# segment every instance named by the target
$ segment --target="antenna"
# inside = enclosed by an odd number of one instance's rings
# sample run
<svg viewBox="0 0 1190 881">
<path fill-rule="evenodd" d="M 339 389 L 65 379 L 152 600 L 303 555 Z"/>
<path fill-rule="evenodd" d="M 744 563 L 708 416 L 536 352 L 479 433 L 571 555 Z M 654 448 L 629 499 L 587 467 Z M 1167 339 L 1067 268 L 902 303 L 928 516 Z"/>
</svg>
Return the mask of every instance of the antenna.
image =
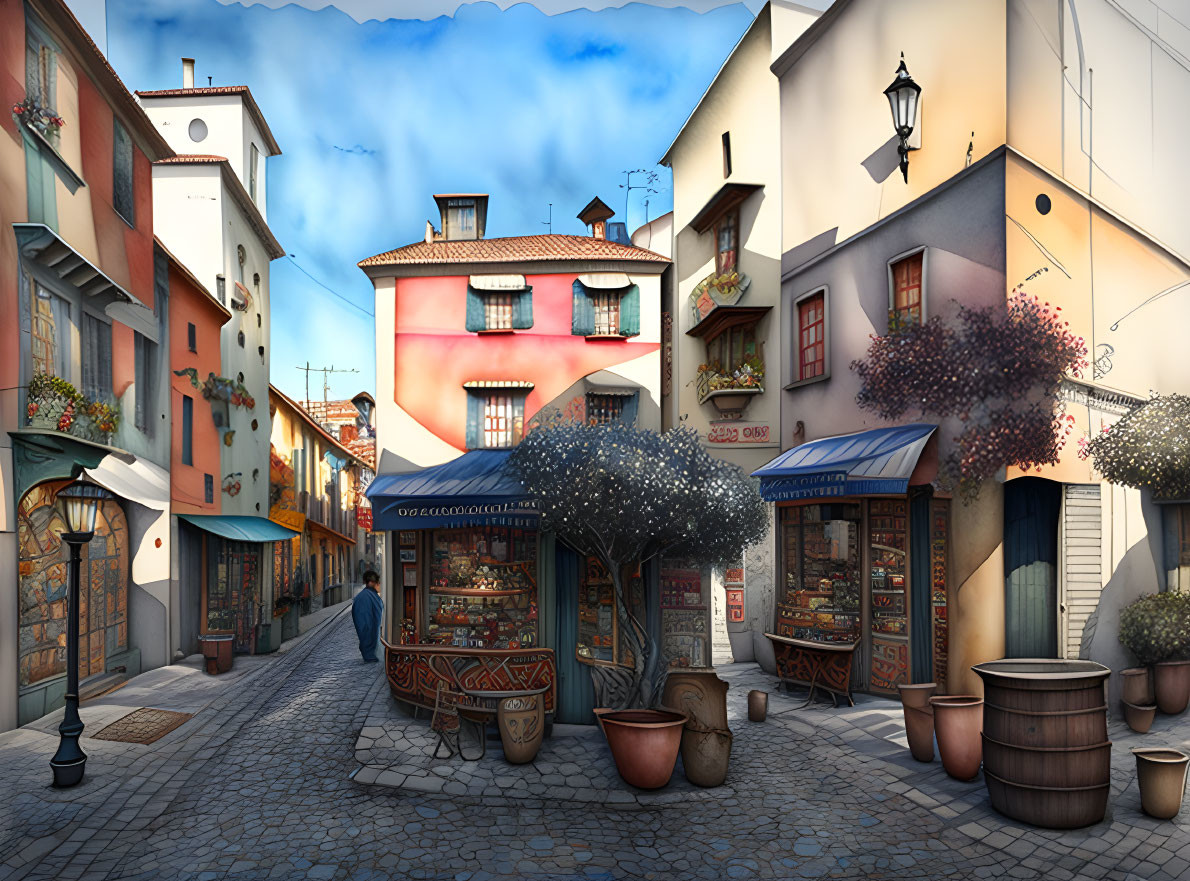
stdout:
<svg viewBox="0 0 1190 881">
<path fill-rule="evenodd" d="M 626 176 L 626 183 L 618 186 L 626 190 L 625 197 L 625 203 L 624 222 L 627 229 L 628 222 L 628 213 L 629 195 L 632 190 L 637 189 L 644 189 L 649 193 L 656 194 L 660 191 L 652 188 L 658 177 L 657 172 L 646 169 L 623 170 L 623 172 Z M 631 174 L 644 174 L 646 177 L 646 183 L 641 185 L 631 185 Z"/>
<path fill-rule="evenodd" d="M 329 375 L 335 373 L 359 373 L 358 369 L 338 369 L 334 368 L 333 364 L 329 367 L 317 368 L 311 368 L 307 360 L 305 367 L 299 365 L 296 369 L 306 372 L 306 396 L 304 402 L 306 404 L 310 403 L 309 388 L 309 376 L 311 372 L 319 372 L 323 373 L 323 403 L 327 403 L 329 390 Z"/>
<path fill-rule="evenodd" d="M 552 202 L 548 203 L 549 207 L 549 220 L 542 222 L 543 225 L 547 225 L 549 233 L 552 234 Z"/>
<path fill-rule="evenodd" d="M 213 77 L 212 76 L 208 76 L 208 86 L 209 88 L 212 84 Z"/>
</svg>

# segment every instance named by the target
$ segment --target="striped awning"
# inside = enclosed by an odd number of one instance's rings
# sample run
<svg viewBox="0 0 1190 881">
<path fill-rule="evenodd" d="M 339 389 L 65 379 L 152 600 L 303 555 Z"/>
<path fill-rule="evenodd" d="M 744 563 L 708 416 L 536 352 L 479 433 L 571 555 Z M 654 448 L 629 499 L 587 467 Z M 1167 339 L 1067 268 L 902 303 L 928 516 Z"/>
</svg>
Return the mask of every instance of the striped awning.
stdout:
<svg viewBox="0 0 1190 881">
<path fill-rule="evenodd" d="M 600 273 L 587 273 L 578 276 L 578 281 L 585 287 L 589 289 L 619 289 L 631 286 L 632 282 L 626 273 L 618 272 L 602 272 Z"/>
<path fill-rule="evenodd" d="M 524 275 L 506 274 L 494 274 L 492 275 L 473 275 L 469 277 L 469 285 L 473 290 L 492 291 L 513 291 L 526 289 L 527 285 Z"/>
</svg>

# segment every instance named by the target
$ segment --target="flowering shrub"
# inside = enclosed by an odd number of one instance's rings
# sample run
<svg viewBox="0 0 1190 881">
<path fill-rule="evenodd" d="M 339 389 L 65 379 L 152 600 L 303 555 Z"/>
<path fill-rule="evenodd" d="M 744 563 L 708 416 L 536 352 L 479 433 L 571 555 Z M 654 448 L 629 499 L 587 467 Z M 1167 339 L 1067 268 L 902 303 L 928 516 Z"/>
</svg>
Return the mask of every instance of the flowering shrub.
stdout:
<svg viewBox="0 0 1190 881">
<path fill-rule="evenodd" d="M 65 121 L 53 109 L 41 104 L 32 97 L 26 97 L 24 100 L 13 105 L 12 110 L 13 114 L 24 123 L 36 129 L 44 134 L 55 131 L 65 125 Z"/>
<path fill-rule="evenodd" d="M 1008 463 L 1025 469 L 1055 463 L 1075 421 L 1055 399 L 1062 379 L 1068 373 L 1078 377 L 1088 365 L 1084 340 L 1072 333 L 1056 308 L 1017 288 L 1013 291 L 1004 314 L 992 308 L 974 309 L 960 305 L 957 318 L 947 322 L 937 315 L 920 324 L 897 324 L 884 336 L 874 336 L 866 357 L 850 365 L 861 379 L 858 405 L 889 421 L 911 412 L 959 421 L 955 449 L 943 459 L 940 476 L 943 483 L 956 486 L 967 502 L 977 496 L 980 485 Z"/>
<path fill-rule="evenodd" d="M 1190 595 L 1171 591 L 1141 597 L 1125 608 L 1120 614 L 1119 641 L 1136 657 L 1138 664 L 1147 665 L 1167 660 L 1190 660 Z"/>
<path fill-rule="evenodd" d="M 28 387 L 26 416 L 28 425 L 44 427 L 94 440 L 104 440 L 118 429 L 120 413 L 113 405 L 89 399 L 65 379 L 47 374 L 39 373 L 33 376 Z"/>
<path fill-rule="evenodd" d="M 1081 439 L 1079 455 L 1085 458 L 1090 457 L 1097 471 L 1109 481 L 1136 488 L 1149 488 L 1157 498 L 1178 499 L 1190 497 L 1190 397 L 1177 394 L 1156 397 L 1138 407 L 1091 440 Z"/>
</svg>

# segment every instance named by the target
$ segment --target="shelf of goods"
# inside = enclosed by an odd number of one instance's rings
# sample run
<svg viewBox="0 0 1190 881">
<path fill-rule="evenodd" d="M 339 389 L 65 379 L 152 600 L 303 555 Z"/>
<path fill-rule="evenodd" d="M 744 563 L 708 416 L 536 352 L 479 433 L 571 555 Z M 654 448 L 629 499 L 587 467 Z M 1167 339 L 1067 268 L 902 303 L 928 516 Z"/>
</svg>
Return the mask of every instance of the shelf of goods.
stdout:
<svg viewBox="0 0 1190 881">
<path fill-rule="evenodd" d="M 907 504 L 905 500 L 880 499 L 869 502 L 869 527 L 871 610 L 871 670 L 870 687 L 876 691 L 895 692 L 898 684 L 909 682 L 908 643 L 908 598 L 906 563 L 907 535 Z"/>
</svg>

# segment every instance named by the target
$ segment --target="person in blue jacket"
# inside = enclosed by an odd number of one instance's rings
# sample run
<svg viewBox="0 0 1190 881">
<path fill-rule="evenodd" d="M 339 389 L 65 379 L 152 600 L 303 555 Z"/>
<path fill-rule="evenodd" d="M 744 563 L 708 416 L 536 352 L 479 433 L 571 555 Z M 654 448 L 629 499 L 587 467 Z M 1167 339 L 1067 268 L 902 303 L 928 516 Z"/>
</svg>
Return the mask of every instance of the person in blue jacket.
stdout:
<svg viewBox="0 0 1190 881">
<path fill-rule="evenodd" d="M 378 662 L 378 648 L 381 624 L 384 605 L 379 592 L 379 575 L 374 571 L 370 570 L 364 574 L 365 587 L 354 598 L 352 608 L 352 619 L 358 635 L 360 651 L 365 662 L 371 663 Z"/>
</svg>

